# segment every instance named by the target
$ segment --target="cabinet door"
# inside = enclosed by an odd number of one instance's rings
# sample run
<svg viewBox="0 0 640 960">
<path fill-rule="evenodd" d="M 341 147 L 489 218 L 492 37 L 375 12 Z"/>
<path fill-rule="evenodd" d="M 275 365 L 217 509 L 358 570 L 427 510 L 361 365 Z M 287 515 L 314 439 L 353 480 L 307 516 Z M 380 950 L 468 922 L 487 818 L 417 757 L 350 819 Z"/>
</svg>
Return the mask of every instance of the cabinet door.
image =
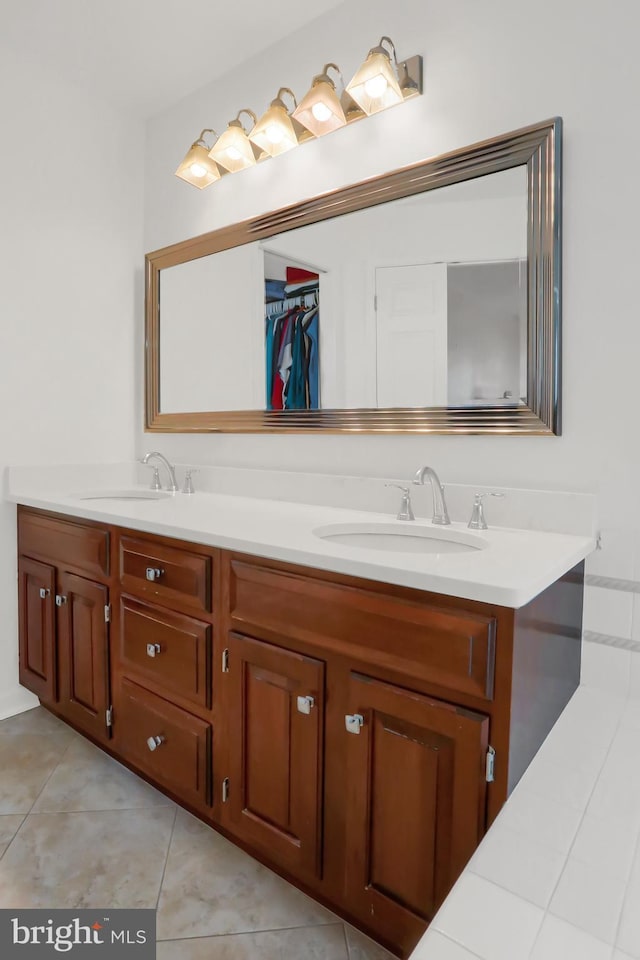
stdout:
<svg viewBox="0 0 640 960">
<path fill-rule="evenodd" d="M 349 723 L 348 739 L 346 808 L 347 812 L 346 889 L 347 909 L 352 909 L 387 940 L 406 951 L 412 949 L 478 843 L 482 835 L 485 806 L 485 758 L 487 747 L 488 717 L 353 673 L 349 682 L 349 705 L 356 718 Z M 358 727 L 358 714 L 364 722 Z"/>
<path fill-rule="evenodd" d="M 228 808 L 234 832 L 249 844 L 261 847 L 271 858 L 300 875 L 320 876 L 322 752 L 324 701 L 324 663 L 270 644 L 234 634 L 229 637 L 229 672 L 226 678 L 230 686 L 230 715 L 228 729 L 238 733 L 231 747 Z"/>
<path fill-rule="evenodd" d="M 108 602 L 107 587 L 66 572 L 60 575 L 58 584 L 60 601 L 58 626 L 59 632 L 60 710 L 73 722 L 98 739 L 107 739 L 111 733 L 106 721 L 106 712 L 109 704 L 108 628 L 104 610 Z"/>
<path fill-rule="evenodd" d="M 19 588 L 19 674 L 20 682 L 38 696 L 43 702 L 54 703 L 57 697 L 55 633 L 55 567 L 20 556 L 18 564 Z"/>
</svg>

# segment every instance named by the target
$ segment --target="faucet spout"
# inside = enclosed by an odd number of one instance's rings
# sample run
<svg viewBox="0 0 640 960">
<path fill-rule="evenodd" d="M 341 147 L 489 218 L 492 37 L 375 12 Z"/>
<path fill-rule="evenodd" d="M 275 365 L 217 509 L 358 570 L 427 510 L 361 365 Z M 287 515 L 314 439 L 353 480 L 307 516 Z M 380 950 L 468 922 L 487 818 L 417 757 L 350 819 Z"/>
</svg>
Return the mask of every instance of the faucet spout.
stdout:
<svg viewBox="0 0 640 960">
<path fill-rule="evenodd" d="M 451 522 L 449 516 L 444 495 L 444 489 L 435 471 L 430 466 L 425 466 L 417 470 L 413 482 L 414 484 L 425 485 L 425 479 L 428 479 L 431 485 L 433 497 L 433 512 L 432 523 L 438 525 L 450 525 Z"/>
<path fill-rule="evenodd" d="M 154 451 L 148 453 L 143 457 L 141 462 L 145 464 L 154 459 L 159 461 L 166 467 L 170 480 L 169 490 L 173 493 L 178 492 L 178 487 L 176 479 L 175 469 L 165 456 L 159 452 Z"/>
</svg>

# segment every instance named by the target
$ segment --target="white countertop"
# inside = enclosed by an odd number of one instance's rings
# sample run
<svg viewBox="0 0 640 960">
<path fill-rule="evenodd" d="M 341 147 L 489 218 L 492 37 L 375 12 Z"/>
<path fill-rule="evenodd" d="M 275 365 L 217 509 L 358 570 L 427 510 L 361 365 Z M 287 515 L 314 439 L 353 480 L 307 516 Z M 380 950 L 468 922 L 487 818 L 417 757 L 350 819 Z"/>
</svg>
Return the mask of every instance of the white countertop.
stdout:
<svg viewBox="0 0 640 960">
<path fill-rule="evenodd" d="M 485 549 L 453 554 L 417 554 L 381 551 L 338 544 L 315 536 L 312 530 L 334 524 L 394 522 L 406 532 L 407 525 L 386 514 L 324 506 L 200 492 L 190 497 L 180 494 L 164 499 L 147 501 L 83 500 L 65 493 L 47 491 L 45 484 L 36 490 L 13 485 L 6 499 L 33 507 L 245 553 L 340 573 L 515 608 L 523 606 L 594 550 L 593 537 L 497 527 L 477 533 L 486 543 Z M 433 528 L 429 519 L 420 518 L 411 523 L 412 529 Z M 469 534 L 465 523 L 454 522 L 448 530 Z"/>
</svg>

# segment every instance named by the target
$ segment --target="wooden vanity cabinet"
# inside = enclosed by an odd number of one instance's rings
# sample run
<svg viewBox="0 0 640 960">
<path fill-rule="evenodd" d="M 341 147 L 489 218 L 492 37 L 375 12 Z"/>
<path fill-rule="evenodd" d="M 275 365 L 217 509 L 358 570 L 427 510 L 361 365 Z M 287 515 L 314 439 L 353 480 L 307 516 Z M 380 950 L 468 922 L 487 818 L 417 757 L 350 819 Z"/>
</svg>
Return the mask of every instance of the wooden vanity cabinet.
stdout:
<svg viewBox="0 0 640 960">
<path fill-rule="evenodd" d="M 579 683 L 583 571 L 581 563 L 519 611 L 355 578 L 19 508 L 20 669 L 22 682 L 39 695 L 44 704 L 208 823 L 401 956 L 409 954 Z M 112 728 L 104 727 L 104 704 L 112 704 Z M 102 609 L 111 611 L 111 624 L 99 621 Z"/>
<path fill-rule="evenodd" d="M 19 623 L 20 681 L 50 707 L 83 731 L 101 742 L 110 738 L 110 696 L 109 625 L 111 610 L 109 602 L 109 532 L 100 526 L 30 512 L 21 508 L 18 515 L 19 561 Z"/>
</svg>

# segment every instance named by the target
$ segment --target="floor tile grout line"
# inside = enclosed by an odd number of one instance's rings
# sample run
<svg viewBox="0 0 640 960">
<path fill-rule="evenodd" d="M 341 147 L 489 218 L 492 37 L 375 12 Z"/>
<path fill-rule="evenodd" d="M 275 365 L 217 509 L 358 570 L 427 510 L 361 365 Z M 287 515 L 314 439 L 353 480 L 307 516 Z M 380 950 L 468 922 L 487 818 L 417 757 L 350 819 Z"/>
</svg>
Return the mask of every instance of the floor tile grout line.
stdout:
<svg viewBox="0 0 640 960">
<path fill-rule="evenodd" d="M 482 958 L 482 956 L 474 951 L 472 951 L 469 947 L 462 944 L 457 941 L 451 936 L 449 934 L 435 928 L 434 927 L 434 932 L 441 936 L 450 942 L 463 947 L 469 954 L 475 960 L 486 960 L 486 958 Z"/>
<path fill-rule="evenodd" d="M 146 810 L 148 811 L 166 809 L 172 805 L 173 801 L 168 800 L 166 804 L 153 804 L 137 806 L 88 808 L 56 810 L 39 809 L 30 811 L 28 816 L 60 816 L 68 814 L 99 813 L 108 813 L 112 812 L 117 813 L 133 812 Z"/>
<path fill-rule="evenodd" d="M 433 927 L 434 931 L 443 936 L 454 943 L 481 960 L 491 960 L 491 957 L 483 957 L 473 952 L 468 945 L 454 937 L 453 934 L 446 932 L 437 927 Z M 539 920 L 528 956 L 531 956 L 539 936 L 542 925 L 546 916 L 546 911 L 536 905 L 532 905 L 543 915 Z M 478 878 L 490 884 L 505 893 L 505 888 L 504 888 L 483 877 Z M 507 890 L 513 896 L 532 906 L 531 902 Z"/>
<path fill-rule="evenodd" d="M 587 815 L 588 808 L 601 777 L 615 740 L 622 724 L 622 717 L 624 710 L 622 710 L 615 725 L 610 742 L 596 776 L 578 824 L 569 849 L 566 854 L 565 862 L 551 893 L 542 921 L 532 947 L 533 951 L 539 938 L 543 923 L 547 916 L 552 916 L 603 943 L 606 943 L 584 928 L 552 912 L 550 908 L 566 867 L 570 860 L 572 851 L 581 828 Z M 605 944 L 612 947 L 612 954 L 615 947 L 615 941 L 613 945 Z M 620 922 L 622 907 L 617 921 Z M 628 700 L 628 696 L 624 699 L 625 705 Z"/>
<path fill-rule="evenodd" d="M 577 930 L 588 935 L 606 946 L 612 946 L 593 934 L 569 920 L 552 913 L 548 908 L 541 907 L 524 897 L 502 886 L 493 880 L 479 874 L 473 874 L 476 878 L 495 887 L 502 892 L 506 892 L 516 899 L 521 901 L 541 912 L 543 916 L 535 938 L 532 949 L 537 941 L 542 923 L 547 916 L 551 916 L 558 919 Z M 469 947 L 457 940 L 450 934 L 437 927 L 433 929 L 452 940 L 457 944 L 469 951 Z"/>
<path fill-rule="evenodd" d="M 343 934 L 345 945 L 345 953 L 347 960 L 352 960 L 351 956 L 351 952 L 347 932 L 347 926 L 345 922 L 342 922 Z"/>
<path fill-rule="evenodd" d="M 34 799 L 32 804 L 27 814 L 27 818 L 31 814 L 35 805 L 53 776 L 63 761 L 70 749 L 74 741 L 72 737 L 59 758 L 59 759 L 42 785 L 42 786 Z"/>
<path fill-rule="evenodd" d="M 620 932 L 624 910 L 629 892 L 629 881 L 633 872 L 634 867 L 640 856 L 640 833 L 636 841 L 634 852 L 629 869 L 626 876 L 625 885 L 625 889 L 621 908 L 615 930 L 613 946 L 614 952 L 617 948 L 617 944 Z"/>
<path fill-rule="evenodd" d="M 162 872 L 158 889 L 158 894 L 156 900 L 156 917 L 158 910 L 166 872 L 177 821 L 179 807 L 176 805 L 175 807 L 173 820 Z"/>
<path fill-rule="evenodd" d="M 249 936 L 253 936 L 266 933 L 279 933 L 297 930 L 314 929 L 323 929 L 328 927 L 345 926 L 343 921 L 338 920 L 323 924 L 313 923 L 305 923 L 291 926 L 260 928 L 252 930 L 232 931 L 221 933 L 215 933 L 203 934 L 187 937 L 178 937 L 157 939 L 157 943 L 188 942 L 203 939 L 216 939 L 233 936 L 236 937 Z"/>
<path fill-rule="evenodd" d="M 14 816 L 22 816 L 22 820 L 20 824 L 9 841 L 7 845 L 0 856 L 0 861 L 1 861 L 13 843 L 26 820 L 29 815 L 28 812 L 24 814 L 17 814 Z M 10 813 L 6 815 L 11 816 Z"/>
</svg>

